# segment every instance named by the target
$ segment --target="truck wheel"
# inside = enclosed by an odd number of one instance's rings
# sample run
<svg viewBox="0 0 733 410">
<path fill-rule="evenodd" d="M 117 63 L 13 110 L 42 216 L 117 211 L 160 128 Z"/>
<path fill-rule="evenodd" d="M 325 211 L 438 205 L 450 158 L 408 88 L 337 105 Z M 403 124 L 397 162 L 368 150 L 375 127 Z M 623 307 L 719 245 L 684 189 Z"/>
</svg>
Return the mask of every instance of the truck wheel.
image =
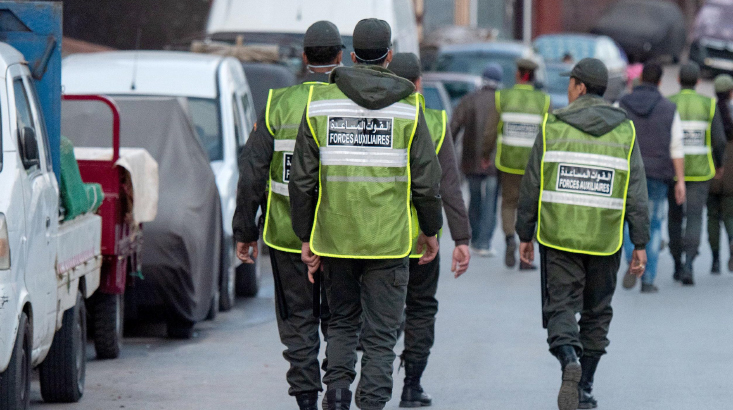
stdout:
<svg viewBox="0 0 733 410">
<path fill-rule="evenodd" d="M 255 297 L 259 290 L 259 284 L 257 275 L 259 268 L 259 256 L 253 264 L 242 264 L 237 268 L 236 277 L 236 294 L 245 297 Z"/>
<path fill-rule="evenodd" d="M 31 330 L 27 315 L 23 312 L 20 318 L 19 328 L 10 362 L 7 369 L 0 374 L 0 409 L 7 410 L 24 410 L 29 408 L 30 398 L 31 370 L 31 353 L 32 349 Z"/>
<path fill-rule="evenodd" d="M 40 366 L 40 377 L 41 395 L 45 402 L 78 402 L 83 395 L 85 379 L 86 357 L 86 337 L 87 332 L 86 309 L 81 292 L 78 292 L 75 306 L 63 313 L 62 327 L 55 334 L 52 345 L 47 357 Z"/>
<path fill-rule="evenodd" d="M 235 258 L 233 249 L 229 249 L 225 255 L 224 266 L 222 270 L 222 274 L 220 280 L 220 290 L 219 309 L 222 311 L 228 311 L 232 309 L 235 303 L 236 295 L 235 289 L 236 283 L 236 271 L 234 258 Z"/>
<path fill-rule="evenodd" d="M 124 297 L 120 294 L 108 294 L 96 292 L 92 298 L 92 323 L 95 349 L 98 359 L 114 359 L 119 357 L 123 341 L 124 313 Z"/>
</svg>

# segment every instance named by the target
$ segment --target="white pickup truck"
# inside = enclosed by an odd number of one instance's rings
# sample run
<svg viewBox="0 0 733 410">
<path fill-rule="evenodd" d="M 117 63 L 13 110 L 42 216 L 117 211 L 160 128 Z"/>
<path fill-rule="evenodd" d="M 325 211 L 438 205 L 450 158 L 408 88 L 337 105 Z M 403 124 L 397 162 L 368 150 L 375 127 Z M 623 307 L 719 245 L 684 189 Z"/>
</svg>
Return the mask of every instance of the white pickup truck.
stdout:
<svg viewBox="0 0 733 410">
<path fill-rule="evenodd" d="M 23 54 L 7 43 L 0 43 L 0 129 L 2 149 L 0 156 L 0 410 L 28 409 L 32 368 L 38 366 L 43 400 L 57 402 L 76 402 L 82 396 L 84 387 L 87 331 L 85 301 L 99 286 L 102 258 L 100 254 L 101 218 L 93 213 L 80 214 L 72 219 L 60 205 L 60 189 L 54 169 L 61 154 L 59 134 L 60 113 L 47 107 L 60 106 L 60 3 L 40 2 L 0 2 L 0 14 L 34 30 L 40 20 L 57 29 L 57 37 L 44 33 L 39 33 L 42 58 L 29 64 Z M 2 39 L 16 45 L 29 56 L 28 45 L 14 42 L 13 32 Z"/>
</svg>

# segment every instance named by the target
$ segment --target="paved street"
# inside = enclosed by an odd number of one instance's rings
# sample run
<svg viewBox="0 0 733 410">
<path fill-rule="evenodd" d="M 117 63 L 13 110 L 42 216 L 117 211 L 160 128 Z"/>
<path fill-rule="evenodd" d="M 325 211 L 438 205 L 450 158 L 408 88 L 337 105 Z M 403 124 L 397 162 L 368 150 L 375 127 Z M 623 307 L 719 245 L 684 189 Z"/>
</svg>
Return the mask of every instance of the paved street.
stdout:
<svg viewBox="0 0 733 410">
<path fill-rule="evenodd" d="M 38 382 L 33 383 L 33 409 L 126 410 L 164 409 L 169 410 L 239 409 L 296 410 L 295 401 L 287 395 L 286 366 L 276 328 L 271 273 L 267 269 L 261 294 L 255 299 L 240 300 L 234 310 L 197 326 L 198 337 L 190 341 L 165 340 L 162 326 L 137 329 L 135 337 L 127 337 L 121 359 L 113 361 L 95 361 L 91 344 L 87 372 L 86 391 L 81 403 L 70 405 L 46 405 L 41 402 Z M 601 361 L 596 378 L 596 396 L 602 409 L 730 409 L 733 396 L 733 274 L 724 271 L 721 276 L 709 275 L 711 256 L 704 233 L 701 257 L 695 263 L 697 285 L 686 289 L 672 281 L 672 260 L 667 251 L 662 252 L 658 277 L 659 294 L 647 295 L 618 288 L 614 303 L 615 316 L 611 327 L 609 355 Z M 438 297 L 441 302 L 437 325 L 437 341 L 422 384 L 434 398 L 434 410 L 509 409 L 553 410 L 561 376 L 558 363 L 547 351 L 545 331 L 541 328 L 539 272 L 526 273 L 504 268 L 501 257 L 473 259 L 469 271 L 460 280 L 453 279 L 449 271 L 452 245 L 447 234 L 442 241 L 442 273 Z M 394 398 L 386 409 L 397 409 L 402 383 L 402 374 L 396 375 Z M 493 244 L 503 254 L 503 236 L 498 231 Z M 665 85 L 675 81 L 673 71 L 665 77 Z"/>
</svg>

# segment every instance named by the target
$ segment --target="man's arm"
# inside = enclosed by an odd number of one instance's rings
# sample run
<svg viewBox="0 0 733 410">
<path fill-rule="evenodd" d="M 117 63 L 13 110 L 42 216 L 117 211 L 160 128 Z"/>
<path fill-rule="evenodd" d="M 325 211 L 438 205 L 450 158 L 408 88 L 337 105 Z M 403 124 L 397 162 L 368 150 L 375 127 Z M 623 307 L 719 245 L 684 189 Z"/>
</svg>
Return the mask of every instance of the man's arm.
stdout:
<svg viewBox="0 0 733 410">
<path fill-rule="evenodd" d="M 671 132 L 670 154 L 673 164 L 676 179 L 676 183 L 674 186 L 676 202 L 681 205 L 686 199 L 686 186 L 684 180 L 685 171 L 684 168 L 684 146 L 683 142 L 684 134 L 680 117 L 678 112 L 675 112 Z"/>
<path fill-rule="evenodd" d="M 486 163 L 491 162 L 493 153 L 496 147 L 498 135 L 499 114 L 496 107 L 495 98 L 495 94 L 494 97 L 490 99 L 491 102 L 486 109 L 488 117 L 485 128 L 483 138 L 481 158 Z"/>
<path fill-rule="evenodd" d="M 435 152 L 435 148 L 430 135 L 422 110 L 420 110 L 417 129 L 412 141 L 410 153 L 410 161 L 412 202 L 416 209 L 419 225 L 424 234 L 429 237 L 436 236 L 443 224 L 440 191 L 441 167 Z"/>
<path fill-rule="evenodd" d="M 457 246 L 462 245 L 468 245 L 471 235 L 469 223 L 465 205 L 460 187 L 461 182 L 453 145 L 453 139 L 450 130 L 446 130 L 445 138 L 441 149 L 438 154 L 439 161 L 442 172 L 440 187 L 440 194 L 443 201 L 443 207 L 445 211 L 452 238 Z"/>
<path fill-rule="evenodd" d="M 724 154 L 727 141 L 721 113 L 720 112 L 717 106 L 715 112 L 711 126 L 711 139 L 713 158 L 716 169 L 722 167 L 724 163 Z"/>
<path fill-rule="evenodd" d="M 451 135 L 458 135 L 460 131 L 464 128 L 465 124 L 466 112 L 466 103 L 467 99 L 463 98 L 459 103 L 457 107 L 453 110 L 450 123 L 449 128 Z M 452 142 L 455 143 L 455 140 Z"/>
<path fill-rule="evenodd" d="M 630 164 L 630 175 L 626 205 L 626 215 L 625 219 L 629 226 L 630 239 L 637 250 L 645 249 L 646 244 L 650 241 L 650 221 L 648 203 L 648 194 L 645 170 L 642 157 L 636 141 L 631 153 Z"/>
<path fill-rule="evenodd" d="M 544 150 L 542 133 L 540 132 L 537 137 L 530 154 L 528 165 L 521 183 L 517 214 L 516 230 L 521 242 L 530 242 L 534 239 L 536 225 L 538 217 L 538 212 L 541 182 L 541 160 Z"/>
<path fill-rule="evenodd" d="M 263 112 L 239 157 L 240 176 L 238 182 L 236 202 L 236 208 L 233 219 L 233 234 L 236 242 L 244 243 L 255 242 L 259 237 L 259 229 L 256 217 L 257 210 L 263 202 L 266 195 L 268 176 L 274 148 L 274 138 L 270 133 L 265 123 L 265 116 Z"/>
<path fill-rule="evenodd" d="M 315 216 L 317 201 L 317 193 L 319 174 L 319 149 L 308 124 L 306 114 L 304 113 L 296 140 L 291 167 L 290 180 L 288 185 L 291 208 L 292 225 L 295 233 L 304 243 L 309 242 Z"/>
</svg>

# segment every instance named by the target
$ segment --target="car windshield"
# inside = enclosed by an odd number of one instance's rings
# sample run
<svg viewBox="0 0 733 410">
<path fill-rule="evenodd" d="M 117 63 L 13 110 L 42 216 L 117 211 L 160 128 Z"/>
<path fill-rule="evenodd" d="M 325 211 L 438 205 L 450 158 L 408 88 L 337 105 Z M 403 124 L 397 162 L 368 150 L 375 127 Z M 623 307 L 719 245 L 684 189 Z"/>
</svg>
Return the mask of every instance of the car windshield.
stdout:
<svg viewBox="0 0 733 410">
<path fill-rule="evenodd" d="M 507 87 L 511 87 L 515 84 L 516 68 L 516 60 L 519 56 L 503 53 L 477 52 L 464 52 L 460 53 L 444 54 L 439 56 L 436 65 L 436 71 L 467 73 L 481 76 L 488 63 L 497 63 L 502 67 L 503 75 L 502 83 Z M 455 95 L 448 90 L 452 98 Z"/>
<path fill-rule="evenodd" d="M 223 159 L 223 145 L 222 130 L 220 120 L 219 105 L 217 99 L 199 98 L 193 98 L 189 97 L 187 100 L 192 123 L 199 139 L 211 162 Z"/>
<path fill-rule="evenodd" d="M 430 109 L 441 110 L 447 109 L 443 105 L 440 93 L 437 87 L 431 86 L 423 86 L 423 95 L 425 99 L 425 106 Z"/>
<path fill-rule="evenodd" d="M 547 74 L 546 91 L 555 94 L 559 94 L 567 92 L 568 87 L 569 83 L 569 77 L 563 77 L 559 75 L 564 72 L 569 70 L 562 66 L 553 67 L 555 66 L 548 66 L 546 70 Z"/>
<path fill-rule="evenodd" d="M 596 51 L 596 42 L 594 39 L 575 37 L 545 37 L 538 39 L 535 43 L 535 47 L 539 54 L 547 61 L 561 61 L 568 54 L 572 57 L 573 61 L 578 61 L 584 58 L 590 58 L 595 57 Z"/>
</svg>

